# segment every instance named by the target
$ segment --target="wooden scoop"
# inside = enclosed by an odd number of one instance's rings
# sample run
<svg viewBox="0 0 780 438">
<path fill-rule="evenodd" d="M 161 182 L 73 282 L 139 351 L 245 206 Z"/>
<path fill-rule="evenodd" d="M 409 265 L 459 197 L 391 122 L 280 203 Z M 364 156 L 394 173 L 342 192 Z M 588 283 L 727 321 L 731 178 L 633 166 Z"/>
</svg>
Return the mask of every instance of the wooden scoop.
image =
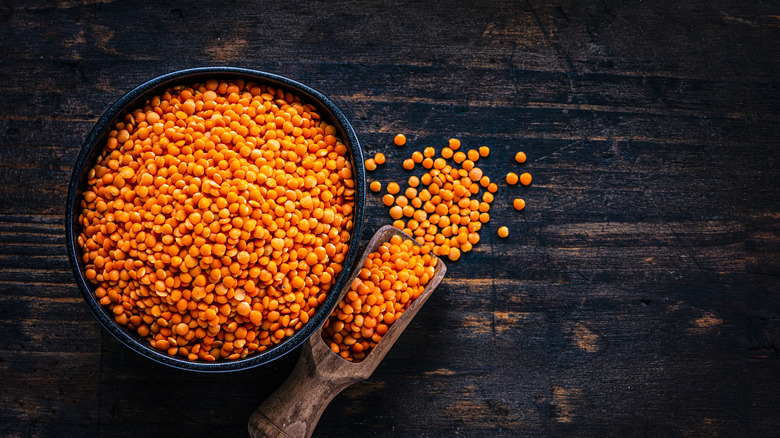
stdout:
<svg viewBox="0 0 780 438">
<path fill-rule="evenodd" d="M 331 400 L 348 386 L 368 378 L 378 365 L 445 275 L 446 267 L 440 258 L 435 268 L 435 273 L 421 294 L 389 329 L 374 349 L 360 363 L 349 362 L 333 352 L 322 339 L 321 330 L 317 330 L 303 345 L 298 363 L 289 378 L 253 412 L 248 423 L 248 432 L 253 438 L 268 437 L 296 438 L 301 437 L 310 437 L 317 424 L 320 417 Z M 341 299 L 349 289 L 368 256 L 394 235 L 400 235 L 405 238 L 410 238 L 405 234 L 393 226 L 384 226 L 373 236 L 349 280 L 340 294 Z"/>
</svg>

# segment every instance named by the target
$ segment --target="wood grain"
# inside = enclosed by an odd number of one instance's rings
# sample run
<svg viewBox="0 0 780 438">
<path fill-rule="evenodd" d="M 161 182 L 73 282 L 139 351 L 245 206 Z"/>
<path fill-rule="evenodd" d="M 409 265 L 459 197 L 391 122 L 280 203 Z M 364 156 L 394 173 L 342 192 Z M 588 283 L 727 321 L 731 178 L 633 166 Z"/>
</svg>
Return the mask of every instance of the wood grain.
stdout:
<svg viewBox="0 0 780 438">
<path fill-rule="evenodd" d="M 314 436 L 713 436 L 768 436 L 779 430 L 780 332 L 780 181 L 777 125 L 780 120 L 780 3 L 768 2 L 665 0 L 626 3 L 617 1 L 429 2 L 318 2 L 244 5 L 201 1 L 165 6 L 142 1 L 21 2 L 0 4 L 0 96 L 0 369 L 0 436 L 246 436 L 246 419 L 287 377 L 297 361 L 297 352 L 259 369 L 232 374 L 204 375 L 166 369 L 127 350 L 102 330 L 81 301 L 66 258 L 63 220 L 67 181 L 84 138 L 106 108 L 135 85 L 172 70 L 203 65 L 230 65 L 270 71 L 304 82 L 331 97 L 350 119 L 367 154 L 383 151 L 389 162 L 368 177 L 384 182 L 407 180 L 399 162 L 426 146 L 442 147 L 450 137 L 459 137 L 467 148 L 488 145 L 492 152 L 480 165 L 500 186 L 480 243 L 458 262 L 449 264 L 446 278 L 369 380 L 349 387 L 327 407 Z M 379 196 L 369 196 L 364 238 L 390 221 Z M 503 175 L 521 169 L 534 174 L 531 187 L 506 187 Z M 410 141 L 403 149 L 391 145 L 392 136 L 402 131 Z M 522 169 L 510 158 L 521 149 L 530 157 Z M 510 207 L 512 198 L 524 197 L 528 208 L 518 213 Z M 501 224 L 510 227 L 509 239 L 494 234 Z"/>
</svg>

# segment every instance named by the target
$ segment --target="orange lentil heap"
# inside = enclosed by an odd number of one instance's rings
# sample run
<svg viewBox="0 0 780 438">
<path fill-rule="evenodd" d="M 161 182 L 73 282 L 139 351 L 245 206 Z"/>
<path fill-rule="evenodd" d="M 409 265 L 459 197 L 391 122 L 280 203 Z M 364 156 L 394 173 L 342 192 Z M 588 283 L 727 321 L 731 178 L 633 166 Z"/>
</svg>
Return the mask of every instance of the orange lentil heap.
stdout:
<svg viewBox="0 0 780 438">
<path fill-rule="evenodd" d="M 424 290 L 429 281 L 434 275 L 437 259 L 429 254 L 421 254 L 421 248 L 408 239 L 396 235 L 369 255 L 346 295 L 340 302 L 323 327 L 322 336 L 327 345 L 344 359 L 357 362 L 362 361 L 380 341 L 382 337 L 392 325 Z"/>
<path fill-rule="evenodd" d="M 385 206 L 389 207 L 389 214 L 395 226 L 414 238 L 421 246 L 423 255 L 432 252 L 438 256 L 447 257 L 452 261 L 458 260 L 462 254 L 471 251 L 480 240 L 480 230 L 490 219 L 489 212 L 499 186 L 489 178 L 477 164 L 479 160 L 490 156 L 490 148 L 486 146 L 460 152 L 461 142 L 458 138 L 450 138 L 446 146 L 441 149 L 440 158 L 436 158 L 436 149 L 428 146 L 422 151 L 413 151 L 411 157 L 403 161 L 402 166 L 407 171 L 423 168 L 422 176 L 413 175 L 408 177 L 408 187 L 403 193 L 398 183 L 392 181 L 386 185 L 387 192 L 382 199 Z M 508 185 L 522 184 L 526 186 L 532 183 L 532 175 L 526 172 L 519 176 L 512 171 L 505 176 Z M 517 211 L 525 209 L 525 200 L 515 199 L 513 205 Z M 517 152 L 514 159 L 519 163 L 524 163 L 527 159 L 525 152 Z M 500 237 L 508 237 L 508 227 L 502 227 L 497 231 Z"/>
<path fill-rule="evenodd" d="M 489 148 L 452 153 L 453 149 L 460 148 L 460 140 L 450 139 L 447 147 L 442 150 L 442 158 L 435 158 L 436 150 L 432 147 L 425 148 L 422 154 L 414 152 L 411 159 L 404 161 L 404 169 L 411 170 L 416 162 L 421 161 L 425 172 L 420 176 L 409 176 L 409 187 L 402 196 L 392 197 L 400 192 L 400 186 L 394 182 L 388 184 L 384 204 L 390 208 L 389 212 L 395 226 L 414 238 L 422 247 L 421 251 L 425 254 L 432 252 L 437 256 L 446 257 L 453 261 L 458 260 L 462 254 L 470 251 L 480 240 L 479 232 L 484 224 L 490 220 L 489 211 L 497 188 L 476 164 L 480 159 L 489 156 Z M 452 158 L 455 164 L 448 164 L 447 158 Z"/>
<path fill-rule="evenodd" d="M 346 146 L 335 135 L 335 127 L 323 121 L 315 108 L 283 90 L 250 82 L 210 80 L 206 83 L 175 87 L 151 99 L 116 124 L 95 166 L 91 169 L 81 205 L 79 245 L 84 249 L 85 276 L 97 286 L 95 294 L 100 303 L 112 312 L 117 323 L 135 331 L 157 349 L 192 360 L 238 359 L 270 348 L 288 338 L 309 321 L 324 300 L 343 266 L 351 230 L 355 187 Z"/>
</svg>

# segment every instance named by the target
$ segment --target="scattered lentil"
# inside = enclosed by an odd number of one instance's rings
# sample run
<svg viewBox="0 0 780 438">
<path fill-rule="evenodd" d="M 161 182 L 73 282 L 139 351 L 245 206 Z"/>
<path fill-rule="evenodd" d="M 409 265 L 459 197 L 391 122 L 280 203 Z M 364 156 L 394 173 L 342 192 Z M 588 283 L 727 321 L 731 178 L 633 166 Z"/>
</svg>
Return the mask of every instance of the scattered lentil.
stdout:
<svg viewBox="0 0 780 438">
<path fill-rule="evenodd" d="M 403 211 L 401 206 L 396 205 L 392 207 L 391 207 L 389 212 L 391 217 L 395 220 L 401 219 L 403 216 Z"/>
<path fill-rule="evenodd" d="M 471 251 L 473 246 L 479 242 L 479 232 L 483 224 L 490 220 L 490 206 L 499 187 L 475 164 L 479 159 L 489 156 L 491 150 L 485 146 L 463 152 L 454 152 L 462 146 L 458 139 L 450 139 L 447 147 L 442 148 L 440 158 L 436 158 L 436 149 L 427 146 L 422 152 L 416 151 L 403 164 L 404 169 L 413 170 L 416 164 L 421 164 L 424 170 L 421 176 L 409 176 L 407 189 L 396 198 L 401 189 L 397 183 L 390 183 L 387 188 L 388 194 L 383 197 L 383 203 L 389 207 L 394 226 L 412 236 L 422 247 L 421 251 L 456 260 L 464 253 Z M 523 177 L 510 172 L 506 178 L 510 185 L 523 181 Z M 521 201 L 524 209 L 524 201 L 518 200 L 513 203 L 516 208 Z M 485 189 L 481 196 L 481 203 L 478 196 L 481 187 Z M 447 164 L 450 157 L 456 164 Z"/>
</svg>

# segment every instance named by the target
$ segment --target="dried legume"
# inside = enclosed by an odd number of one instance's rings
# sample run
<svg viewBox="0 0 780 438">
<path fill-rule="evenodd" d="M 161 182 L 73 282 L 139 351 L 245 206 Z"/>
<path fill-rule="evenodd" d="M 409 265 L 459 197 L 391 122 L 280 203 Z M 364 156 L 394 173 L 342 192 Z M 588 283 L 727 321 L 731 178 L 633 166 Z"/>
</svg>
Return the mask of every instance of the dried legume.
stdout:
<svg viewBox="0 0 780 438">
<path fill-rule="evenodd" d="M 192 360 L 239 359 L 282 343 L 307 323 L 324 300 L 340 271 L 349 247 L 355 187 L 346 147 L 336 135 L 335 127 L 323 121 L 316 109 L 285 90 L 250 82 L 210 80 L 204 83 L 171 88 L 128 114 L 110 132 L 106 147 L 89 173 L 79 221 L 83 229 L 77 241 L 84 251 L 85 275 L 97 286 L 95 294 L 99 302 L 111 311 L 116 322 L 138 332 L 154 348 Z"/>
<path fill-rule="evenodd" d="M 332 351 L 348 361 L 361 362 L 381 340 L 383 336 L 405 311 L 423 292 L 427 283 L 433 278 L 438 259 L 428 254 L 423 254 L 420 247 L 414 244 L 410 239 L 396 235 L 369 255 L 350 288 L 326 322 L 322 331 L 322 338 Z M 453 247 L 456 252 L 455 260 L 459 255 L 459 251 Z"/>
</svg>

